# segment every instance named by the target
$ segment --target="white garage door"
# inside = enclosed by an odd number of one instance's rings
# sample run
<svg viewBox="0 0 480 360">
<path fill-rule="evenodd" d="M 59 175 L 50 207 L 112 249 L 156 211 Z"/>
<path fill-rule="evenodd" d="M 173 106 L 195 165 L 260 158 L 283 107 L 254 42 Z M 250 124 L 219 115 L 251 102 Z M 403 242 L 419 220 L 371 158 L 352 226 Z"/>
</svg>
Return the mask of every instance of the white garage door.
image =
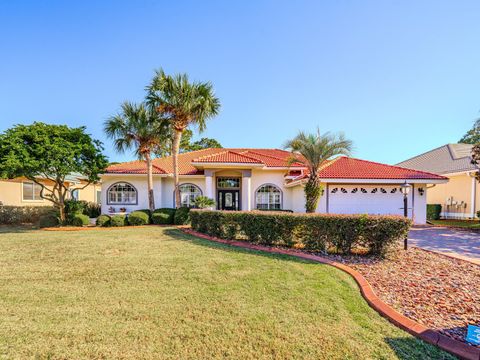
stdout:
<svg viewBox="0 0 480 360">
<path fill-rule="evenodd" d="M 346 214 L 364 214 L 403 215 L 403 197 L 398 186 L 384 185 L 329 185 L 329 196 L 328 203 L 329 213 Z M 411 205 L 410 198 L 409 200 L 409 208 Z M 409 215 L 412 213 L 409 209 Z"/>
</svg>

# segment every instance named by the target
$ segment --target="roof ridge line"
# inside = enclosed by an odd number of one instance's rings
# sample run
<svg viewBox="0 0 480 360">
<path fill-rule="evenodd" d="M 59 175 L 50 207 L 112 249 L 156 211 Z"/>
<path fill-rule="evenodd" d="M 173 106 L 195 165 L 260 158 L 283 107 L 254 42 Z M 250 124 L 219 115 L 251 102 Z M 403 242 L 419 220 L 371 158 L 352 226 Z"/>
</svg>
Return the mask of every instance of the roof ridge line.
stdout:
<svg viewBox="0 0 480 360">
<path fill-rule="evenodd" d="M 404 160 L 400 162 L 395 165 L 391 165 L 394 166 L 398 166 L 398 164 L 399 164 L 413 160 L 421 157 L 432 152 L 440 149 L 444 147 L 446 147 L 448 148 L 450 144 L 445 144 L 443 145 L 442 145 L 433 149 L 429 150 L 405 160 Z M 450 152 L 450 149 L 449 150 Z"/>
<path fill-rule="evenodd" d="M 210 157 L 221 154 L 224 154 L 230 152 L 228 149 L 224 149 L 223 151 L 217 152 L 211 154 L 205 155 L 198 157 L 192 159 L 191 162 L 193 162 Z M 208 148 L 211 149 L 213 148 Z"/>
</svg>

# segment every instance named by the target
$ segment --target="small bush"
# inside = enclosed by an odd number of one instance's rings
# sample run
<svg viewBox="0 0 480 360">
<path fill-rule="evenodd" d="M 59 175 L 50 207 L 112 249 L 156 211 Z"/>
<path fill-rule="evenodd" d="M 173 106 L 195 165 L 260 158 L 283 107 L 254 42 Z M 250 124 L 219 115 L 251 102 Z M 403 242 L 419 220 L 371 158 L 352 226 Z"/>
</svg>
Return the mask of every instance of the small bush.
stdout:
<svg viewBox="0 0 480 360">
<path fill-rule="evenodd" d="M 55 227 L 59 225 L 59 219 L 56 215 L 50 214 L 46 214 L 48 215 L 44 215 L 39 218 L 39 226 L 40 228 Z"/>
<path fill-rule="evenodd" d="M 216 202 L 212 199 L 206 196 L 197 196 L 194 201 L 194 204 L 196 208 L 202 209 L 211 208 L 215 206 Z"/>
<path fill-rule="evenodd" d="M 74 214 L 80 213 L 83 213 L 88 204 L 88 202 L 84 201 L 80 201 L 73 199 L 69 199 L 65 201 L 65 213 L 67 217 L 71 216 L 72 218 Z"/>
<path fill-rule="evenodd" d="M 114 215 L 110 217 L 110 226 L 115 227 L 120 227 L 125 226 L 128 224 L 125 215 Z"/>
<path fill-rule="evenodd" d="M 149 223 L 149 214 L 143 211 L 132 211 L 128 216 L 128 221 L 129 225 L 137 226 L 150 224 Z"/>
<path fill-rule="evenodd" d="M 427 220 L 438 220 L 440 219 L 440 215 L 442 210 L 442 206 L 439 204 L 427 204 Z"/>
<path fill-rule="evenodd" d="M 96 203 L 91 202 L 87 204 L 83 212 L 83 214 L 87 215 L 90 218 L 97 218 L 101 213 L 101 205 Z"/>
<path fill-rule="evenodd" d="M 192 210 L 190 213 L 192 229 L 213 236 L 228 239 L 240 238 L 259 244 L 303 248 L 308 250 L 325 251 L 333 249 L 337 252 L 350 253 L 353 248 L 366 248 L 369 253 L 383 256 L 396 242 L 406 236 L 412 221 L 399 216 L 342 215 L 322 214 L 308 214 L 277 212 L 263 212 L 259 211 L 245 212 L 237 212 L 198 210 Z"/>
<path fill-rule="evenodd" d="M 110 226 L 110 223 L 111 217 L 108 215 L 103 214 L 99 216 L 98 217 L 96 221 L 96 225 L 99 226 L 106 227 Z"/>
<path fill-rule="evenodd" d="M 87 215 L 81 214 L 74 214 L 71 220 L 71 225 L 76 226 L 84 226 L 89 224 L 89 218 Z"/>
<path fill-rule="evenodd" d="M 0 207 L 0 224 L 9 225 L 34 224 L 38 223 L 42 216 L 49 215 L 56 216 L 57 210 L 50 206 L 9 206 L 5 205 Z"/>
<path fill-rule="evenodd" d="M 153 224 L 164 225 L 169 225 L 174 224 L 174 217 L 176 210 L 175 208 L 159 208 L 161 209 L 156 209 L 152 215 L 152 222 Z"/>
<path fill-rule="evenodd" d="M 177 209 L 176 210 L 174 216 L 174 224 L 177 225 L 184 225 L 189 223 L 190 221 L 190 208 L 186 207 L 181 207 Z"/>
</svg>

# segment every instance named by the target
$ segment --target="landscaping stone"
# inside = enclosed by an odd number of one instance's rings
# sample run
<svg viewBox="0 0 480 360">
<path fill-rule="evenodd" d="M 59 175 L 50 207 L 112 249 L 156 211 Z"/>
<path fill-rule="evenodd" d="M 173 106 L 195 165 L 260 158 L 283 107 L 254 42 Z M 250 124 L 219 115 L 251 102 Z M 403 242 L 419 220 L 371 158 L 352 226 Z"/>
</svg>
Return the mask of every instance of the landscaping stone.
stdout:
<svg viewBox="0 0 480 360">
<path fill-rule="evenodd" d="M 377 258 L 367 257 L 332 255 L 327 257 L 347 265 L 361 273 L 371 285 L 378 297 L 404 315 L 426 326 L 454 339 L 465 342 L 465 338 L 468 324 L 480 325 L 480 266 L 463 260 L 451 258 L 416 248 L 411 248 L 407 251 L 399 250 L 386 259 L 381 260 Z"/>
</svg>

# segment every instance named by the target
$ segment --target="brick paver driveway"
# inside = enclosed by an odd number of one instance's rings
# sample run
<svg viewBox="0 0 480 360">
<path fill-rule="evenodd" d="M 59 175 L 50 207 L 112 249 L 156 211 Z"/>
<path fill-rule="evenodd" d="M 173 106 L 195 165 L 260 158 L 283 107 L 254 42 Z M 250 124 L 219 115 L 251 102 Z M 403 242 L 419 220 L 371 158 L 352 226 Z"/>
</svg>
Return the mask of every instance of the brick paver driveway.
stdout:
<svg viewBox="0 0 480 360">
<path fill-rule="evenodd" d="M 418 247 L 452 256 L 473 262 L 480 265 L 480 232 L 476 232 L 439 227 L 420 227 L 418 228 L 412 228 L 409 235 L 409 243 Z"/>
</svg>

